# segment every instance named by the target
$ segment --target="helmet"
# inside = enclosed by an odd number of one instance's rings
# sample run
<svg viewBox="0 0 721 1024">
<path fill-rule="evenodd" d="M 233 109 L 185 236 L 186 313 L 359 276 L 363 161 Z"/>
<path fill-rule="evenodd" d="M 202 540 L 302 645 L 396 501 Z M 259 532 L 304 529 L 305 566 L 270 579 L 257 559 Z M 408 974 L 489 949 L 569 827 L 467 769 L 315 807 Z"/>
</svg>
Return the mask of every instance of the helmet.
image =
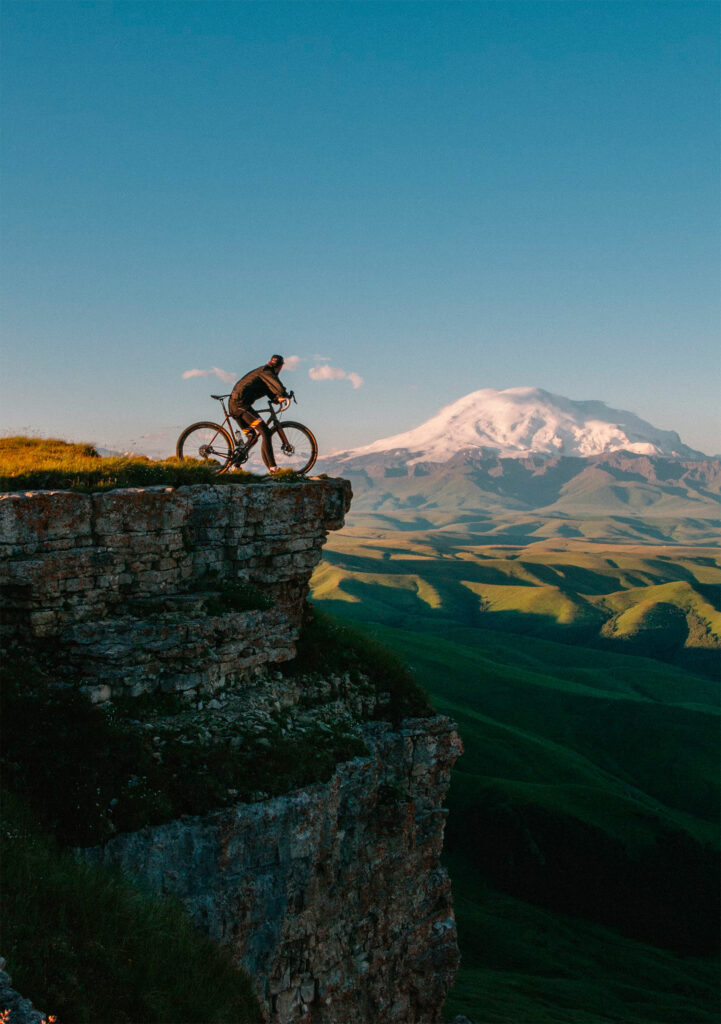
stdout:
<svg viewBox="0 0 721 1024">
<path fill-rule="evenodd" d="M 278 370 L 284 365 L 284 359 L 281 355 L 275 354 L 271 356 L 267 364 L 274 369 Z"/>
</svg>

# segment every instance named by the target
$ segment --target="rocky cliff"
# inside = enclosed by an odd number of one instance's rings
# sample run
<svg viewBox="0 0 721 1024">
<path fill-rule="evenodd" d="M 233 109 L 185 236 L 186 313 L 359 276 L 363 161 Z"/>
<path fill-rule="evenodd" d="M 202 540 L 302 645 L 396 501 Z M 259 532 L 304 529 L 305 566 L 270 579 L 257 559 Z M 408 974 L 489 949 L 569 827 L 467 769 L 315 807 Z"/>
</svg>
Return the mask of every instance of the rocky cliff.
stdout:
<svg viewBox="0 0 721 1024">
<path fill-rule="evenodd" d="M 331 780 L 272 800 L 241 805 L 199 818 L 188 818 L 113 839 L 106 846 L 84 853 L 91 859 L 120 864 L 155 891 L 179 895 L 198 924 L 231 949 L 253 978 L 270 1020 L 282 1022 L 301 1020 L 340 1024 L 437 1021 L 459 959 L 448 875 L 439 865 L 445 816 L 442 804 L 452 765 L 461 750 L 451 722 L 439 719 L 409 720 L 397 732 L 385 723 L 371 723 L 361 729 L 370 753 L 339 766 Z"/>
<path fill-rule="evenodd" d="M 323 734 L 340 728 L 356 744 L 327 780 L 269 798 L 261 790 L 241 803 L 229 799 L 218 809 L 114 835 L 104 846 L 77 850 L 89 860 L 119 863 L 155 891 L 178 895 L 198 925 L 228 946 L 253 977 L 268 1020 L 412 1024 L 436 1023 L 457 967 L 458 953 L 448 877 L 439 864 L 445 814 L 442 806 L 452 766 L 462 747 L 452 723 L 444 718 L 413 718 L 391 724 L 386 693 L 361 673 L 280 675 L 275 668 L 294 657 L 310 574 L 320 558 L 327 530 L 340 528 L 351 494 L 343 480 L 318 480 L 299 483 L 155 488 L 89 495 L 43 492 L 0 496 L 0 588 L 5 633 L 50 651 L 58 685 L 79 685 L 95 703 L 112 710 L 120 697 L 181 701 L 174 718 L 138 716 L 137 728 L 150 736 L 162 761 L 165 730 L 183 728 L 180 743 L 243 746 L 262 763 L 276 738 L 294 738 L 301 752 Z"/>
<path fill-rule="evenodd" d="M 340 527 L 350 501 L 350 486 L 342 480 L 319 480 L 306 483 L 130 489 L 91 494 L 60 492 L 11 493 L 0 496 L 0 590 L 4 633 L 48 640 L 58 649 L 58 668 L 82 684 L 99 702 L 121 692 L 133 696 L 152 691 L 207 691 L 222 687 L 248 673 L 248 669 L 292 658 L 311 572 L 320 559 L 327 532 Z"/>
</svg>

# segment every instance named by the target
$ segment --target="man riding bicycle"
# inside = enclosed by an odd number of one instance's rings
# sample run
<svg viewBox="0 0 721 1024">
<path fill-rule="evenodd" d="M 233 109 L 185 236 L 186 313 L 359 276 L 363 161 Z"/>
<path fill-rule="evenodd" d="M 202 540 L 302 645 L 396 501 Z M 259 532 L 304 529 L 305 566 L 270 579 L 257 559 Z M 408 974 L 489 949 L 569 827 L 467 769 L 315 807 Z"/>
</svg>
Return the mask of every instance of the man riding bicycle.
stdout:
<svg viewBox="0 0 721 1024">
<path fill-rule="evenodd" d="M 277 470 L 268 427 L 252 407 L 254 402 L 263 397 L 267 397 L 272 401 L 279 402 L 290 397 L 278 377 L 284 363 L 284 358 L 274 353 L 266 364 L 249 372 L 235 384 L 228 405 L 228 410 L 244 429 L 248 429 L 253 433 L 260 433 L 262 438 L 261 456 L 270 474 L 274 474 Z"/>
</svg>

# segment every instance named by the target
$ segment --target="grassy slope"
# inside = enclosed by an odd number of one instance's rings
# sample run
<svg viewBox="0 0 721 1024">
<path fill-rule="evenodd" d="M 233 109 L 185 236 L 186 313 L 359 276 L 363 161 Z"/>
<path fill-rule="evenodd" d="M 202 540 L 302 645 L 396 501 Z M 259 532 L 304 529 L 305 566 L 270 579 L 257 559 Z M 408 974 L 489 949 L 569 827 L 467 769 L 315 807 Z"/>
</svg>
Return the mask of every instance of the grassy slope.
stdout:
<svg viewBox="0 0 721 1024">
<path fill-rule="evenodd" d="M 409 662 L 437 708 L 457 719 L 466 747 L 451 788 L 448 832 L 464 965 L 447 1010 L 465 1012 L 481 1022 L 675 1022 L 715 1020 L 715 970 L 707 961 L 642 944 L 640 936 L 691 949 L 703 931 L 707 942 L 716 933 L 711 898 L 715 861 L 707 847 L 718 840 L 718 683 L 654 659 L 589 648 L 581 642 L 606 622 L 634 637 L 655 607 L 668 605 L 704 625 L 684 635 L 684 642 L 717 643 L 719 559 L 717 550 L 619 545 L 610 550 L 562 538 L 524 547 L 491 545 L 456 529 L 391 531 L 377 521 L 333 537 L 328 559 L 314 577 L 314 598 L 336 613 L 361 622 Z M 496 624 L 487 597 L 502 597 L 510 614 L 503 631 L 479 627 Z M 480 887 L 480 876 L 533 903 Z M 515 873 L 497 852 L 505 849 L 517 868 Z M 586 917 L 557 917 L 560 908 Z M 550 634 L 564 638 L 563 645 L 541 638 Z"/>
<path fill-rule="evenodd" d="M 342 614 L 413 629 L 421 618 L 430 629 L 449 623 L 535 635 L 663 658 L 710 674 L 718 673 L 718 660 L 713 654 L 721 645 L 721 559 L 717 548 L 675 548 L 670 545 L 597 547 L 580 541 L 559 540 L 507 545 L 478 542 L 478 538 L 454 531 L 391 531 L 379 526 L 350 529 L 329 540 L 325 561 L 314 577 L 315 595 Z"/>
<path fill-rule="evenodd" d="M 597 895 L 600 901 L 632 901 L 656 867 L 648 855 L 672 836 L 685 836 L 680 868 L 691 872 L 689 851 L 698 853 L 717 836 L 717 690 L 713 684 L 656 662 L 530 640 L 520 645 L 510 636 L 459 629 L 452 639 L 374 626 L 371 632 L 408 660 L 437 707 L 457 719 L 466 748 L 451 787 L 448 835 L 464 965 L 448 1009 L 469 1014 L 477 1021 L 540 1022 L 661 1021 L 713 1021 L 715 968 L 707 960 L 651 947 L 647 942 L 667 926 L 673 932 L 679 921 L 652 920 L 646 944 L 632 937 L 648 931 L 645 920 L 625 922 L 630 936 L 591 922 L 596 905 L 575 908 L 586 918 L 558 918 L 550 909 L 486 889 L 478 883 L 483 876 L 537 903 L 536 894 L 524 891 L 493 860 L 494 845 L 517 859 L 521 872 L 532 872 L 535 864 L 524 861 L 526 838 L 551 860 L 560 854 L 547 832 L 559 834 L 572 864 L 581 866 L 577 885 L 592 887 L 602 868 L 608 872 Z M 704 907 L 690 905 L 697 880 L 705 889 L 707 865 L 703 857 L 689 891 L 671 892 L 678 865 L 662 868 L 650 900 L 659 903 L 658 890 L 665 891 L 668 906 L 690 914 L 681 931 L 692 939 Z M 606 864 L 584 863 L 589 835 L 594 851 L 600 843 Z M 558 880 L 540 873 L 540 889 L 553 889 Z M 516 830 L 504 831 L 506 813 L 519 817 Z M 609 889 L 628 876 L 632 886 L 609 895 Z M 488 846 L 477 855 L 483 830 L 488 829 Z M 713 911 L 703 928 L 715 929 Z"/>
<path fill-rule="evenodd" d="M 15 988 L 49 1014 L 55 1014 L 66 1024 L 135 1024 L 154 1021 L 201 1022 L 205 1024 L 258 1024 L 262 1015 L 249 978 L 234 966 L 229 953 L 193 929 L 183 909 L 170 901 L 150 898 L 116 871 L 79 863 L 38 830 L 31 815 L 15 798 L 3 793 L 0 850 L 2 854 L 2 947 Z"/>
<path fill-rule="evenodd" d="M 601 926 L 556 914 L 485 887 L 461 856 L 448 857 L 448 867 L 452 876 L 462 962 L 457 981 L 443 1010 L 447 1018 L 457 1013 L 468 1013 L 480 1024 L 604 1024 L 609 1020 L 637 1024 L 715 1024 L 718 1020 L 716 1009 L 717 971 L 714 961 L 684 957 L 632 940 Z"/>
</svg>

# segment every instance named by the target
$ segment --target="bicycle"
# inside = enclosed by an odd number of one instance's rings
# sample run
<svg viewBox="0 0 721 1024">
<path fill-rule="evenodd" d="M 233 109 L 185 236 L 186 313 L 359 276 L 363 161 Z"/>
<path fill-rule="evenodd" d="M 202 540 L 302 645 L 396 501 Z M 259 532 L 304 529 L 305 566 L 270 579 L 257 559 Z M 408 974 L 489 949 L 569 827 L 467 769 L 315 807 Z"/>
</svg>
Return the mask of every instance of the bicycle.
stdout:
<svg viewBox="0 0 721 1024">
<path fill-rule="evenodd" d="M 220 402 L 225 417 L 222 424 L 206 421 L 197 422 L 186 428 L 177 440 L 176 453 L 179 459 L 196 459 L 214 467 L 218 475 L 240 469 L 253 473 L 268 473 L 260 454 L 261 434 L 251 427 L 238 429 L 226 407 L 225 401 L 230 394 L 210 396 Z M 270 431 L 271 445 L 276 437 L 281 441 L 279 448 L 273 447 L 279 469 L 288 468 L 299 474 L 306 474 L 314 465 L 318 453 L 317 442 L 312 432 L 303 424 L 291 421 L 282 422 L 270 402 L 266 409 L 261 409 L 259 414 L 269 414 L 264 420 Z M 286 411 L 295 396 L 291 390 L 289 398 L 281 400 L 279 413 Z"/>
</svg>

